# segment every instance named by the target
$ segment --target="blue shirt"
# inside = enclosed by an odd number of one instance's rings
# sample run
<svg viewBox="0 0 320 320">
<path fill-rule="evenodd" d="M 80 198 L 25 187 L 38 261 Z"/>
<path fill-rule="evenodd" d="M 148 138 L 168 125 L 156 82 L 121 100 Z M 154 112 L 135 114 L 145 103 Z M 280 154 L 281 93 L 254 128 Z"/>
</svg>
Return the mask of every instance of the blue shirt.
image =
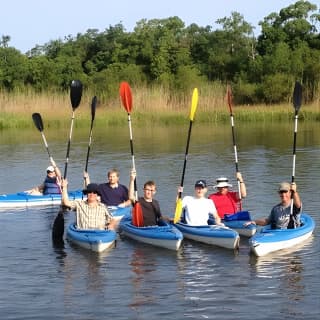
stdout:
<svg viewBox="0 0 320 320">
<path fill-rule="evenodd" d="M 271 224 L 271 228 L 274 229 L 280 229 L 295 228 L 299 226 L 300 226 L 300 221 L 301 211 L 302 207 L 298 208 L 294 205 L 293 206 L 293 212 L 292 217 L 290 217 L 291 205 L 291 204 L 285 207 L 280 203 L 272 208 L 271 212 L 268 218 L 268 223 Z M 293 225 L 289 224 L 291 219 L 293 220 Z"/>
<path fill-rule="evenodd" d="M 108 206 L 116 206 L 128 200 L 128 190 L 126 186 L 119 184 L 118 183 L 118 187 L 112 188 L 109 183 L 104 183 L 99 185 L 99 190 L 101 197 L 101 202 L 107 205 Z"/>
</svg>

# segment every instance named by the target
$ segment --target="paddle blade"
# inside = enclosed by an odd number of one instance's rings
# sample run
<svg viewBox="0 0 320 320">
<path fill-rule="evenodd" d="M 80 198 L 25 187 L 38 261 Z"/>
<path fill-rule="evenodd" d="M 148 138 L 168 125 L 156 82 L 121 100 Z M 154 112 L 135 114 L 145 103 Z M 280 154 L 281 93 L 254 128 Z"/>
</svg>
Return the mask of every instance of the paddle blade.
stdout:
<svg viewBox="0 0 320 320">
<path fill-rule="evenodd" d="M 38 113 L 33 113 L 32 116 L 33 121 L 38 130 L 41 132 L 43 131 L 43 122 L 40 114 Z"/>
<path fill-rule="evenodd" d="M 136 202 L 132 210 L 132 224 L 135 226 L 140 227 L 144 226 L 143 215 L 142 209 L 140 203 L 138 202 Z"/>
<path fill-rule="evenodd" d="M 194 88 L 192 97 L 192 101 L 190 115 L 190 121 L 193 121 L 194 120 L 194 116 L 197 108 L 198 100 L 198 89 L 196 88 Z"/>
<path fill-rule="evenodd" d="M 296 111 L 297 112 L 298 112 L 301 106 L 302 100 L 302 88 L 301 84 L 297 81 L 296 81 L 293 94 L 293 104 Z"/>
<path fill-rule="evenodd" d="M 126 82 L 121 82 L 120 87 L 120 95 L 122 103 L 127 112 L 130 113 L 132 109 L 132 96 L 131 89 L 128 83 Z"/>
<path fill-rule="evenodd" d="M 96 107 L 97 102 L 97 98 L 95 95 L 92 99 L 91 108 L 91 117 L 92 121 L 93 121 L 95 117 Z"/>
<path fill-rule="evenodd" d="M 228 84 L 227 89 L 227 99 L 230 112 L 231 115 L 232 113 L 232 91 L 230 86 Z"/>
<path fill-rule="evenodd" d="M 176 203 L 176 206 L 174 218 L 174 223 L 176 223 L 180 221 L 182 212 L 182 200 L 183 199 L 179 198 Z"/>
<path fill-rule="evenodd" d="M 64 214 L 62 210 L 60 209 L 54 221 L 52 231 L 52 239 L 55 241 L 63 241 L 64 227 Z"/>
<path fill-rule="evenodd" d="M 70 97 L 73 110 L 74 110 L 79 106 L 81 99 L 82 95 L 82 91 L 83 87 L 81 82 L 78 80 L 74 80 L 71 82 L 70 91 Z"/>
</svg>

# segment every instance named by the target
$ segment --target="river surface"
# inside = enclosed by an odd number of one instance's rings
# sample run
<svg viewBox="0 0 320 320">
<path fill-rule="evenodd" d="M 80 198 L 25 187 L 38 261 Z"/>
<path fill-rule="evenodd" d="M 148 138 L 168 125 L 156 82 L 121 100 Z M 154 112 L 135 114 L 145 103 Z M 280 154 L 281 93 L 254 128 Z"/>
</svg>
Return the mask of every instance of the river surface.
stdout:
<svg viewBox="0 0 320 320">
<path fill-rule="evenodd" d="M 311 319 L 318 319 L 320 311 L 320 245 L 319 230 L 320 222 L 319 201 L 320 179 L 320 134 L 319 123 L 302 123 L 298 125 L 295 179 L 303 202 L 304 210 L 314 218 L 316 226 L 313 236 L 300 247 L 260 258 L 253 257 L 249 252 L 248 239 L 242 237 L 239 252 L 214 247 L 184 240 L 181 250 L 175 252 L 146 245 L 118 237 L 116 247 L 102 254 L 97 254 L 75 247 L 66 240 L 63 247 L 55 247 L 51 240 L 52 223 L 57 213 L 57 207 L 0 210 L 0 319 L 7 319 L 170 319 Z M 235 125 L 239 167 L 247 185 L 248 196 L 243 201 L 243 207 L 249 210 L 254 218 L 266 216 L 279 199 L 276 191 L 278 183 L 285 180 L 291 181 L 293 158 L 293 124 L 286 125 L 260 123 Z M 157 196 L 164 214 L 173 216 L 177 187 L 180 183 L 184 159 L 188 126 L 175 128 L 141 127 L 135 126 L 133 116 L 133 142 L 137 174 L 138 193 L 142 194 L 142 185 L 146 180 L 153 179 L 157 182 Z M 13 193 L 28 189 L 42 182 L 48 162 L 48 156 L 40 134 L 36 129 L 0 131 L 0 193 Z M 235 164 L 230 126 L 199 126 L 196 122 L 193 126 L 184 183 L 184 195 L 192 194 L 195 180 L 205 178 L 212 186 L 218 176 L 226 175 L 235 186 Z M 107 169 L 115 167 L 121 171 L 121 183 L 128 184 L 131 159 L 128 127 L 95 128 L 88 167 L 92 182 L 105 182 Z M 82 172 L 85 166 L 89 131 L 75 128 L 70 153 L 68 168 L 69 189 L 79 189 L 82 185 Z M 51 154 L 63 172 L 69 130 L 55 130 L 46 128 L 45 132 Z M 66 225 L 75 218 L 70 212 L 66 217 Z"/>
</svg>

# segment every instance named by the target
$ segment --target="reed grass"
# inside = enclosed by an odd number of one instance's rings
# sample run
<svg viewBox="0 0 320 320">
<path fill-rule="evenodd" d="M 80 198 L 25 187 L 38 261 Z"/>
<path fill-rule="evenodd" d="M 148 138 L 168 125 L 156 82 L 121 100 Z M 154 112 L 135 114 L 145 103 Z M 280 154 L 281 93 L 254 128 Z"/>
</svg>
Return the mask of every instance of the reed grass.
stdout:
<svg viewBox="0 0 320 320">
<path fill-rule="evenodd" d="M 0 92 L 0 129 L 11 128 L 26 128 L 34 126 L 30 115 L 35 112 L 40 112 L 45 125 L 49 127 L 60 128 L 69 126 L 72 110 L 69 95 L 60 93 L 36 93 L 30 90 L 26 92 L 12 93 Z M 191 103 L 192 89 L 189 94 L 173 93 L 163 87 L 157 87 L 132 87 L 133 101 L 132 115 L 134 115 L 135 124 L 140 126 L 157 125 L 167 126 L 185 124 L 189 117 Z M 199 101 L 195 117 L 196 121 L 202 123 L 222 123 L 230 121 L 229 107 L 225 98 L 225 87 L 217 83 L 210 85 L 204 85 L 199 90 Z M 273 122 L 292 121 L 294 110 L 292 104 L 284 104 L 280 105 L 259 105 L 233 106 L 233 113 L 237 121 L 250 122 Z M 119 99 L 112 98 L 106 101 L 99 101 L 99 96 L 95 121 L 96 126 L 119 126 L 127 124 L 127 114 Z M 80 106 L 76 110 L 76 126 L 81 127 L 87 126 L 91 118 L 90 108 L 92 96 L 89 92 L 84 92 Z M 312 105 L 303 105 L 300 110 L 299 115 L 300 120 L 320 121 L 320 102 L 318 98 Z"/>
</svg>

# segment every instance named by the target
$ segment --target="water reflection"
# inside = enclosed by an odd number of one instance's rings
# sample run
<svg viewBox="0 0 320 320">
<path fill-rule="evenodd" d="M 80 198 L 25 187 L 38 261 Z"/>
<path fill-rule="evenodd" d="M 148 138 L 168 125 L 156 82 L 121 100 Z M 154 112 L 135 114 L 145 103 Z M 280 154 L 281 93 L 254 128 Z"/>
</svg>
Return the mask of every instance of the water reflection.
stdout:
<svg viewBox="0 0 320 320">
<path fill-rule="evenodd" d="M 133 252 L 131 256 L 131 262 L 129 263 L 132 269 L 133 275 L 132 281 L 133 291 L 132 302 L 128 305 L 137 311 L 141 305 L 142 305 L 154 302 L 156 299 L 155 295 L 156 295 L 155 289 L 152 285 L 153 282 L 156 281 L 156 262 L 153 258 L 152 255 L 148 255 L 146 251 L 142 248 L 136 247 Z"/>
</svg>

